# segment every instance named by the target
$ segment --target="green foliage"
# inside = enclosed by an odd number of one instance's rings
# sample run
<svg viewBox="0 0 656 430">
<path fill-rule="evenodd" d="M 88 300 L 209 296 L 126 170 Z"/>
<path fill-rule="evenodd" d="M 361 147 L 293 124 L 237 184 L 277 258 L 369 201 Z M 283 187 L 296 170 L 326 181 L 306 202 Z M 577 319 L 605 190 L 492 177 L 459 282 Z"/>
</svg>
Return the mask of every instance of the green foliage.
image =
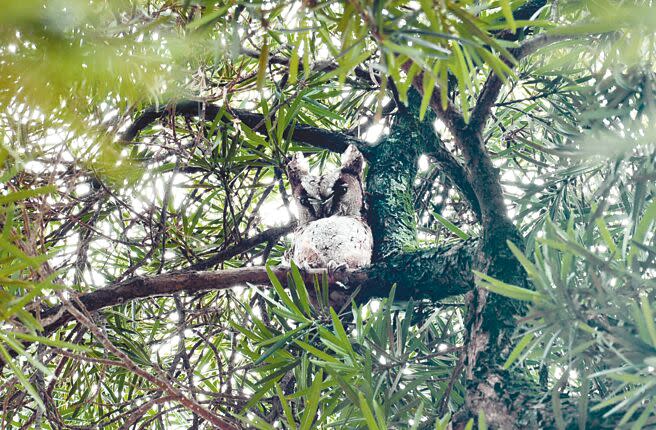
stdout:
<svg viewBox="0 0 656 430">
<path fill-rule="evenodd" d="M 406 101 L 415 76 L 427 89 L 418 104 L 424 123 L 406 124 L 408 133 L 388 140 L 387 159 L 406 161 L 404 173 L 417 171 L 416 182 L 391 181 L 378 187 L 397 200 L 400 223 L 407 227 L 399 242 L 412 242 L 417 257 L 435 255 L 420 248 L 454 242 L 481 234 L 474 215 L 436 160 L 427 155 L 434 126 L 446 148 L 453 148 L 453 137 L 428 109 L 434 85 L 440 85 L 440 104 L 452 103 L 468 116 L 488 74 L 500 76 L 505 83 L 482 138 L 500 173 L 511 217 L 526 239 L 526 251 L 512 250 L 531 278 L 533 291 L 506 284 L 480 273 L 479 286 L 531 304 L 504 364 L 536 380 L 557 426 L 642 428 L 654 425 L 656 348 L 654 273 L 656 207 L 654 201 L 654 11 L 649 2 L 549 2 L 522 19 L 512 17 L 533 1 L 358 1 L 252 2 L 103 0 L 67 2 L 29 0 L 3 2 L 0 23 L 0 356 L 19 355 L 0 369 L 1 421 L 8 427 L 185 428 L 202 425 L 200 417 L 108 351 L 98 336 L 74 321 L 52 334 L 44 334 L 37 310 L 126 279 L 192 268 L 222 269 L 280 263 L 289 242 L 283 234 L 246 249 L 236 249 L 248 239 L 294 219 L 283 167 L 292 151 L 305 150 L 315 170 L 337 163 L 335 154 L 291 141 L 291 131 L 302 124 L 373 140 L 400 117 L 394 100 Z M 329 309 L 325 284 L 304 285 L 296 271 L 289 280 L 271 279 L 271 291 L 252 286 L 226 291 L 158 297 L 121 304 L 91 316 L 103 335 L 140 369 L 167 382 L 202 407 L 258 428 L 445 428 L 465 400 L 458 362 L 463 346 L 464 305 L 460 296 L 446 303 L 400 302 L 392 297 L 339 311 Z M 166 115 L 147 125 L 131 143 L 118 137 L 148 107 L 180 99 L 202 100 L 220 106 L 219 115 Z M 509 52 L 524 41 L 543 34 L 564 39 L 516 64 Z M 260 129 L 239 121 L 235 109 L 247 109 L 264 115 Z M 466 428 L 486 428 L 490 418 L 480 411 L 467 418 Z M 413 132 L 423 134 L 420 147 L 409 142 Z M 391 168 L 369 164 L 369 173 Z"/>
<path fill-rule="evenodd" d="M 20 162 L 0 146 L 0 186 L 8 191 L 0 197 L 0 223 L 2 230 L 0 239 L 0 302 L 0 357 L 40 409 L 44 411 L 45 405 L 31 378 L 38 372 L 42 377 L 53 373 L 31 352 L 27 351 L 24 342 L 38 342 L 52 347 L 69 348 L 75 351 L 85 350 L 78 345 L 63 341 L 42 336 L 43 328 L 41 321 L 33 314 L 34 303 L 39 300 L 54 298 L 55 293 L 63 288 L 54 282 L 57 274 L 47 270 L 48 256 L 43 254 L 35 240 L 34 226 L 24 221 L 30 217 L 30 212 L 25 203 L 25 199 L 37 199 L 43 201 L 55 190 L 51 185 L 33 189 L 13 189 L 11 182 L 21 172 L 16 166 Z M 27 374 L 15 360 L 16 355 L 21 357 L 29 370 Z"/>
<path fill-rule="evenodd" d="M 254 391 L 244 411 L 250 411 L 243 418 L 257 428 L 269 428 L 270 423 L 277 422 L 284 428 L 311 428 L 326 427 L 378 429 L 400 427 L 432 426 L 444 414 L 440 405 L 446 401 L 447 410 L 455 410 L 462 402 L 462 387 L 457 374 L 452 376 L 456 347 L 462 326 L 456 311 L 438 307 L 431 309 L 421 306 L 419 315 L 415 303 L 394 303 L 394 297 L 360 306 L 354 305 L 351 312 L 339 316 L 321 300 L 307 313 L 307 289 L 293 266 L 294 276 L 287 280 L 289 290 L 283 289 L 279 280 L 272 278 L 276 294 L 260 293 L 270 306 L 267 314 L 259 317 L 245 306 L 243 319 L 250 322 L 239 329 L 249 338 L 241 347 L 244 354 L 254 360 L 250 385 Z M 319 281 L 315 281 L 318 294 L 314 297 L 322 297 Z M 266 417 L 267 425 L 254 417 Z M 288 377 L 294 375 L 295 385 Z M 444 398 L 446 389 L 451 394 Z M 273 403 L 266 399 L 277 398 Z"/>
<path fill-rule="evenodd" d="M 506 367 L 518 362 L 527 368 L 542 369 L 555 376 L 552 399 L 554 410 L 562 410 L 561 402 L 579 398 L 579 409 L 569 408 L 566 413 L 577 414 L 584 422 L 587 414 L 595 414 L 632 428 L 641 428 L 654 420 L 652 400 L 656 383 L 653 356 L 656 349 L 656 329 L 653 308 L 655 299 L 653 273 L 654 268 L 656 216 L 653 203 L 636 205 L 635 194 L 630 201 L 623 193 L 635 193 L 637 188 L 627 189 L 621 182 L 626 170 L 618 169 L 610 173 L 616 177 L 607 192 L 606 211 L 592 210 L 577 217 L 572 216 L 562 228 L 548 219 L 543 233 L 536 241 L 533 259 L 527 259 L 517 248 L 513 249 L 532 281 L 534 292 L 507 285 L 482 275 L 485 287 L 496 293 L 533 302 L 521 333 L 522 337 L 508 358 Z M 617 168 L 625 163 L 632 164 L 631 174 L 640 177 L 653 171 L 652 155 L 619 159 Z M 650 184 L 646 192 L 651 193 L 654 187 Z M 567 394 L 567 399 L 561 399 L 561 393 Z M 617 199 L 618 205 L 608 204 Z"/>
</svg>

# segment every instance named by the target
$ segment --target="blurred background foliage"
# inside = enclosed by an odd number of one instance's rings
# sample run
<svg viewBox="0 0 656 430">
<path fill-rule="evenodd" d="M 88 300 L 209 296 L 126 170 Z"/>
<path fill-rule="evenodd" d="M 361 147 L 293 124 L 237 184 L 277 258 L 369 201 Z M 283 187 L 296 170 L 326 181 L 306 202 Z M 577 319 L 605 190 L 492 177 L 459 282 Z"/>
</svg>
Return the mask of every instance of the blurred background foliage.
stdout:
<svg viewBox="0 0 656 430">
<path fill-rule="evenodd" d="M 496 292 L 531 302 L 531 310 L 518 328 L 517 346 L 506 364 L 523 369 L 544 393 L 544 408 L 554 412 L 559 426 L 641 428 L 655 425 L 656 339 L 653 289 L 656 209 L 654 201 L 654 9 L 649 1 L 395 1 L 91 1 L 23 0 L 2 3 L 0 26 L 0 354 L 7 363 L 0 372 L 3 428 L 210 428 L 180 400 L 189 399 L 231 421 L 260 428 L 443 428 L 463 401 L 460 355 L 465 308 L 458 296 L 442 303 L 402 303 L 386 299 L 343 310 L 338 317 L 326 308 L 309 311 L 302 283 L 290 278 L 290 291 L 245 286 L 228 291 L 137 300 L 90 316 L 98 331 L 76 322 L 47 337 L 34 311 L 137 275 L 149 275 L 199 266 L 214 269 L 280 263 L 290 238 L 282 233 L 245 250 L 234 247 L 273 227 L 292 226 L 295 211 L 286 187 L 285 159 L 295 149 L 307 152 L 315 169 L 337 161 L 335 154 L 290 142 L 286 126 L 304 124 L 345 132 L 371 142 L 390 129 L 397 100 L 403 101 L 412 77 L 423 71 L 424 86 L 441 85 L 441 102 L 450 101 L 468 115 L 489 72 L 507 81 L 483 137 L 501 175 L 511 216 L 526 238 L 527 250 L 517 254 L 537 289 L 532 293 L 485 278 L 480 283 Z M 480 234 L 473 214 L 430 157 L 421 157 L 414 198 L 422 243 L 426 246 L 461 241 L 457 233 Z M 199 112 L 197 117 L 165 115 L 128 142 L 120 136 L 147 106 L 162 106 L 183 98 L 264 113 L 266 133 L 257 133 L 239 121 L 220 122 Z M 561 38 L 511 69 L 513 48 L 538 34 Z M 177 398 L 133 369 L 140 368 L 177 388 Z M 448 148 L 453 148 L 451 136 L 441 122 L 434 124 Z M 535 13 L 519 18 L 517 12 L 532 7 Z"/>
</svg>

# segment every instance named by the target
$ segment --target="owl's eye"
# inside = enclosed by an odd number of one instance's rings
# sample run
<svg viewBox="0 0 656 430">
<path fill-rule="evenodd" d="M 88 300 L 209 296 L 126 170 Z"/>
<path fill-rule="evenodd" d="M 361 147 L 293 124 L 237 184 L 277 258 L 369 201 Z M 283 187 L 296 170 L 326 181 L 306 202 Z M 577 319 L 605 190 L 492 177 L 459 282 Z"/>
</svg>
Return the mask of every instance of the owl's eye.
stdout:
<svg viewBox="0 0 656 430">
<path fill-rule="evenodd" d="M 334 188 L 333 188 L 335 195 L 343 195 L 347 192 L 348 188 L 348 186 L 344 183 L 340 183 L 342 182 L 335 184 Z"/>
</svg>

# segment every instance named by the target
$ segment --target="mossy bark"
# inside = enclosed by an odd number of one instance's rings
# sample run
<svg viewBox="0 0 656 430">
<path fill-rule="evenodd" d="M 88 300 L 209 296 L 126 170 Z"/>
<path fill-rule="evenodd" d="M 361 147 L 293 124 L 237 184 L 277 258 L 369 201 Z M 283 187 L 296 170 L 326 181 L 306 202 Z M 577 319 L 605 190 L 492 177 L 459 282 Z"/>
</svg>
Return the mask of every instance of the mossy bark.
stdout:
<svg viewBox="0 0 656 430">
<path fill-rule="evenodd" d="M 523 304 L 475 287 L 472 270 L 478 270 L 504 282 L 525 286 L 528 278 L 506 244 L 510 240 L 521 248 L 523 239 L 507 215 L 503 202 L 486 206 L 482 214 L 483 234 L 479 240 L 469 241 L 451 248 L 420 249 L 417 240 L 416 217 L 413 206 L 413 185 L 417 172 L 418 157 L 429 150 L 437 137 L 433 128 L 434 115 L 429 111 L 422 122 L 418 117 L 419 95 L 414 91 L 409 94 L 409 107 L 399 109 L 389 134 L 375 147 L 368 150 L 369 169 L 367 180 L 370 208 L 370 222 L 374 238 L 374 264 L 372 270 L 372 284 L 376 285 L 376 279 L 385 280 L 379 284 L 397 284 L 396 297 L 400 299 L 417 298 L 439 299 L 468 292 L 464 357 L 465 381 L 468 393 L 464 410 L 455 424 L 457 428 L 482 409 L 492 428 L 517 428 L 521 423 L 535 425 L 539 418 L 520 404 L 530 398 L 532 382 L 521 374 L 504 370 L 502 366 L 513 344 L 512 336 L 516 327 L 516 318 L 526 312 Z M 488 173 L 478 177 L 471 173 L 477 171 L 476 166 L 467 165 L 468 179 L 476 193 L 477 200 L 486 199 L 485 188 L 491 186 L 499 188 L 497 196 L 502 196 L 496 169 L 482 169 Z M 455 138 L 472 140 L 463 144 L 485 151 L 480 134 L 463 123 L 462 133 Z M 482 163 L 490 162 L 489 157 L 475 159 Z M 369 294 L 379 292 L 376 288 L 366 289 Z"/>
<path fill-rule="evenodd" d="M 419 156 L 427 151 L 428 143 L 437 138 L 432 125 L 435 118 L 430 111 L 422 122 L 418 118 L 419 95 L 413 91 L 409 94 L 410 102 L 408 107 L 400 106 L 393 123 L 389 135 L 383 138 L 379 144 L 370 150 L 368 155 L 369 169 L 367 176 L 367 190 L 369 205 L 370 223 L 374 239 L 374 249 L 373 258 L 375 262 L 387 257 L 417 248 L 417 226 L 413 203 L 413 183 L 416 176 Z"/>
</svg>

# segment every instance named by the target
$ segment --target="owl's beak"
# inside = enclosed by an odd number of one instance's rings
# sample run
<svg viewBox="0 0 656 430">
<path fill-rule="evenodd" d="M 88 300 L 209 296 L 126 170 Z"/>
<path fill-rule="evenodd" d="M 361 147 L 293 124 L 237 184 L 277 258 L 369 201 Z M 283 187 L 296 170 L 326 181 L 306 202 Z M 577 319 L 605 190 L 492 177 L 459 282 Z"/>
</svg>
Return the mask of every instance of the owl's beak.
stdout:
<svg viewBox="0 0 656 430">
<path fill-rule="evenodd" d="M 315 214 L 320 217 L 322 205 L 322 201 L 319 199 L 309 198 L 309 202 L 313 209 Z"/>
<path fill-rule="evenodd" d="M 322 205 L 324 208 L 325 209 L 329 209 L 332 207 L 333 197 L 334 199 L 334 194 L 331 194 L 331 195 L 324 199 L 322 203 Z"/>
</svg>

